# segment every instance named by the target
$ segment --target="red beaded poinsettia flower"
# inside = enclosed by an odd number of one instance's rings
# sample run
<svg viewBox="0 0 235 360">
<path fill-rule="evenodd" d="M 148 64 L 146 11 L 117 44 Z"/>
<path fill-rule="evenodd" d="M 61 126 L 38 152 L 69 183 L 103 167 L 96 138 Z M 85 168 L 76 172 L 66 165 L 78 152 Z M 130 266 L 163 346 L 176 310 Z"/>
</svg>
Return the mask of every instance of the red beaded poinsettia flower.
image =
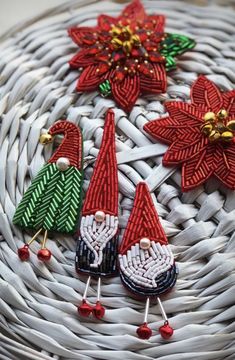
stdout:
<svg viewBox="0 0 235 360">
<path fill-rule="evenodd" d="M 79 92 L 86 91 L 92 91 L 98 89 L 104 97 L 111 95 L 115 99 L 116 103 L 126 111 L 130 111 L 135 103 L 140 93 L 149 93 L 158 94 L 166 91 L 167 82 L 166 79 L 166 71 L 175 68 L 174 56 L 181 54 L 191 48 L 195 46 L 195 42 L 187 37 L 182 35 L 164 33 L 165 16 L 161 15 L 152 15 L 148 16 L 139 0 L 135 0 L 126 7 L 119 17 L 116 18 L 101 14 L 98 18 L 98 25 L 92 28 L 88 27 L 74 27 L 69 29 L 69 34 L 72 39 L 81 49 L 69 62 L 71 67 L 75 69 L 81 69 L 82 72 L 77 84 L 77 89 Z"/>
<path fill-rule="evenodd" d="M 219 179 L 224 185 L 231 189 L 235 190 L 235 90 L 227 92 L 220 92 L 216 85 L 204 76 L 200 76 L 192 86 L 191 95 L 191 104 L 183 102 L 167 102 L 165 105 L 170 116 L 159 120 L 151 121 L 144 126 L 144 130 L 154 137 L 167 143 L 171 144 L 163 158 L 163 165 L 182 165 L 182 191 L 190 190 L 203 183 L 213 175 Z"/>
</svg>

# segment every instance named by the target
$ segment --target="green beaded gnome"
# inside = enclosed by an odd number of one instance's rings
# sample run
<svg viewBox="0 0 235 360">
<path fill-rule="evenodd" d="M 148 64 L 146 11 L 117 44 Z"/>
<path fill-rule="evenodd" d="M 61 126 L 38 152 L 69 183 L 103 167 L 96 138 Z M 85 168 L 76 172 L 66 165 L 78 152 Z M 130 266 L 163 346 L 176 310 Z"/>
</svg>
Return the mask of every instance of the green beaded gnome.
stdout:
<svg viewBox="0 0 235 360">
<path fill-rule="evenodd" d="M 74 124 L 68 121 L 62 120 L 57 122 L 51 127 L 47 133 L 40 136 L 40 142 L 45 145 L 52 141 L 54 136 L 58 134 L 63 134 L 64 138 L 61 144 L 50 159 L 39 172 L 26 192 L 17 208 L 13 219 L 13 223 L 25 229 L 32 229 L 37 232 L 28 243 L 18 250 L 19 258 L 23 261 L 28 260 L 30 255 L 29 250 L 29 245 L 41 234 L 43 234 L 42 246 L 37 255 L 40 261 L 46 261 L 51 259 L 51 252 L 45 247 L 46 243 L 48 231 L 54 231 L 64 233 L 74 233 L 76 229 L 77 221 L 81 205 L 81 190 L 83 178 L 83 161 L 82 138 L 80 129 Z"/>
</svg>

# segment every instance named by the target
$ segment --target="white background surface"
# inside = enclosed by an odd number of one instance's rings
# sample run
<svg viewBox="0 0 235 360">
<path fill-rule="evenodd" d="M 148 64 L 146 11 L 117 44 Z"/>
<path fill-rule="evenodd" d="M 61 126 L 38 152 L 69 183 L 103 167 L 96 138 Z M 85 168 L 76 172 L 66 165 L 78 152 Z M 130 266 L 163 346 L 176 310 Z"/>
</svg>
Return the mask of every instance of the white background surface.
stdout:
<svg viewBox="0 0 235 360">
<path fill-rule="evenodd" d="M 28 19 L 42 12 L 55 6 L 66 2 L 66 0 L 0 0 L 0 36 L 7 30 L 18 23 Z M 214 0 L 183 0 L 187 3 L 196 3 L 201 5 L 209 3 L 213 3 Z M 230 0 L 217 0 L 217 2 L 227 4 Z M 126 0 L 119 0 L 119 2 L 123 2 Z M 235 0 L 232 1 L 232 5 L 235 1 Z"/>
<path fill-rule="evenodd" d="M 1 35 L 12 26 L 16 25 L 18 23 L 36 15 L 43 11 L 60 4 L 66 1 L 64 0 L 0 0 L 0 35 Z"/>
</svg>

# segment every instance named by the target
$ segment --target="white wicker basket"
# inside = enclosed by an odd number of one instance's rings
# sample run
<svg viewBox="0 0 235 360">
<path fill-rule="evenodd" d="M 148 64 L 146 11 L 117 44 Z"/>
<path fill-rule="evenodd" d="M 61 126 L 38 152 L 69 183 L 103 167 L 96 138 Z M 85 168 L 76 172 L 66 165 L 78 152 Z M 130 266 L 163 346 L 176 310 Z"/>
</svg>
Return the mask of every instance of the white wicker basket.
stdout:
<svg viewBox="0 0 235 360">
<path fill-rule="evenodd" d="M 224 90 L 231 90 L 235 84 L 235 14 L 232 7 L 218 6 L 214 0 L 203 8 L 181 1 L 143 1 L 147 11 L 166 14 L 167 20 L 167 31 L 181 33 L 194 37 L 197 42 L 196 48 L 178 59 L 178 70 L 169 74 L 167 94 L 140 98 L 128 118 L 124 112 L 116 107 L 112 100 L 102 98 L 95 92 L 78 95 L 74 90 L 78 72 L 69 70 L 68 61 L 77 49 L 67 35 L 66 28 L 78 24 L 95 25 L 97 14 L 104 12 L 116 16 L 124 5 L 110 1 L 80 0 L 69 2 L 9 31 L 0 47 L 0 111 L 1 119 L 0 142 L 0 327 L 0 359 L 16 360 L 21 359 L 73 359 L 86 360 L 97 359 L 154 360 L 202 360 L 235 360 L 235 325 L 234 320 L 235 298 L 235 240 L 233 234 L 235 227 L 235 194 L 212 181 L 194 191 L 182 194 L 180 188 L 180 172 L 173 168 L 164 168 L 160 162 L 167 147 L 159 143 L 152 144 L 141 129 L 147 121 L 164 115 L 164 100 L 170 98 L 188 100 L 190 87 L 198 74 L 205 74 Z M 135 332 L 143 318 L 144 304 L 129 297 L 118 278 L 104 280 L 102 288 L 102 301 L 108 309 L 104 321 L 78 320 L 76 306 L 81 298 L 86 283 L 75 273 L 74 264 L 75 240 L 59 235 L 48 244 L 55 257 L 46 265 L 38 261 L 36 255 L 38 244 L 31 247 L 34 253 L 29 262 L 21 262 L 17 255 L 17 249 L 29 236 L 11 224 L 15 208 L 31 180 L 51 154 L 52 148 L 44 150 L 37 140 L 41 131 L 60 118 L 65 117 L 79 125 L 83 129 L 86 164 L 84 190 L 86 190 L 92 171 L 92 161 L 97 155 L 102 135 L 105 111 L 113 106 L 116 118 L 121 215 L 120 224 L 124 230 L 131 208 L 136 184 L 144 178 L 154 194 L 154 200 L 180 269 L 180 274 L 175 289 L 163 298 L 164 306 L 171 318 L 171 323 L 176 330 L 173 339 L 167 342 L 161 339 L 157 330 L 148 342 L 137 338 Z M 151 306 L 149 319 L 151 328 L 156 331 L 162 322 L 159 307 Z M 95 302 L 96 281 L 89 290 L 89 302 Z M 223 1 L 224 5 L 234 5 L 235 1 Z"/>
</svg>

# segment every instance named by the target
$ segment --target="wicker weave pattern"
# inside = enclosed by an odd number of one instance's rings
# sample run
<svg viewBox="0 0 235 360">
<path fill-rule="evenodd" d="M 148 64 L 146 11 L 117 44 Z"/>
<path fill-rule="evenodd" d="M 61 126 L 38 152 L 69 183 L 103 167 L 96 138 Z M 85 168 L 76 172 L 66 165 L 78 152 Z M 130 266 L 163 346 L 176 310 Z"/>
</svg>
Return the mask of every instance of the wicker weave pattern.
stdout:
<svg viewBox="0 0 235 360">
<path fill-rule="evenodd" d="M 128 118 L 122 110 L 115 107 L 121 212 L 120 223 L 123 232 L 131 209 L 136 184 L 141 180 L 145 179 L 153 192 L 153 198 L 179 267 L 180 273 L 175 290 L 163 298 L 164 307 L 171 317 L 171 324 L 176 329 L 174 338 L 167 344 L 156 331 L 150 341 L 142 341 L 135 336 L 136 326 L 143 321 L 143 304 L 129 297 L 118 278 L 104 280 L 102 287 L 103 302 L 108 309 L 103 323 L 77 318 L 76 305 L 81 299 L 86 279 L 75 275 L 74 262 L 75 241 L 70 237 L 56 236 L 57 242 L 49 239 L 48 246 L 55 255 L 48 265 L 41 264 L 35 257 L 40 244 L 32 244 L 33 253 L 29 263 L 20 263 L 16 251 L 30 236 L 11 224 L 15 207 L 29 183 L 52 153 L 50 146 L 45 149 L 36 141 L 42 129 L 46 129 L 58 119 L 65 117 L 82 127 L 86 162 L 84 190 L 86 191 L 103 134 L 104 115 L 108 108 L 116 106 L 112 100 L 102 98 L 95 93 L 77 94 L 74 90 L 78 73 L 69 70 L 68 61 L 77 49 L 67 35 L 66 28 L 76 24 L 94 25 L 97 13 L 105 12 L 115 16 L 123 6 L 109 1 L 76 1 L 70 2 L 42 16 L 40 22 L 31 21 L 32 25 L 16 32 L 1 45 L 0 72 L 0 111 L 1 119 L 0 142 L 0 286 L 0 328 L 4 331 L 0 336 L 0 358 L 13 360 L 24 359 L 70 359 L 89 360 L 94 359 L 159 360 L 210 360 L 234 360 L 234 346 L 235 330 L 234 319 L 235 297 L 234 259 L 235 201 L 234 192 L 222 188 L 213 180 L 205 186 L 185 194 L 180 192 L 180 173 L 172 168 L 164 168 L 160 163 L 167 146 L 152 141 L 141 130 L 145 122 L 166 114 L 162 101 L 174 98 L 188 100 L 190 86 L 199 73 L 205 74 L 226 91 L 234 88 L 235 27 L 234 12 L 231 8 L 216 6 L 214 1 L 204 9 L 179 1 L 143 1 L 147 11 L 163 13 L 167 16 L 167 31 L 181 33 L 195 38 L 198 44 L 195 49 L 178 59 L 178 70 L 169 74 L 167 95 L 141 97 Z M 159 307 L 154 305 L 150 307 L 149 323 L 154 331 L 162 324 Z M 89 290 L 88 301 L 95 303 L 96 287 L 95 281 Z"/>
</svg>

